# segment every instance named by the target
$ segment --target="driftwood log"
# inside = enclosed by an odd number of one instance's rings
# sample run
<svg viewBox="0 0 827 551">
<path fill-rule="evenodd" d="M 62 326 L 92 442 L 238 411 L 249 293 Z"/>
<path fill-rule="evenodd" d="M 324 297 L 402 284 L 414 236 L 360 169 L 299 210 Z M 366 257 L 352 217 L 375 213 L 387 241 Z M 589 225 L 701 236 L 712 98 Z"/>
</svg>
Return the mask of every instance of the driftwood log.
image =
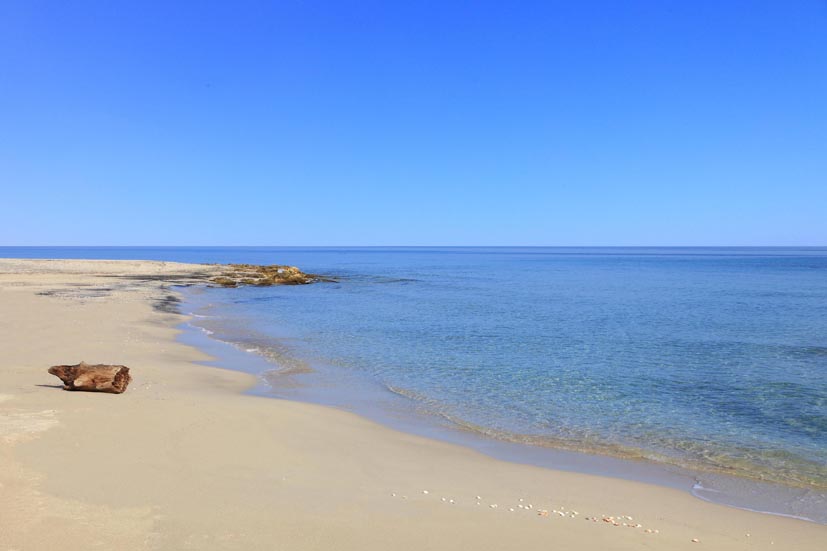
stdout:
<svg viewBox="0 0 827 551">
<path fill-rule="evenodd" d="M 92 365 L 82 362 L 75 365 L 61 365 L 49 367 L 48 372 L 60 378 L 64 382 L 63 390 L 91 391 L 121 394 L 125 391 L 131 379 L 128 367 L 121 365 L 112 365 L 100 364 Z"/>
</svg>

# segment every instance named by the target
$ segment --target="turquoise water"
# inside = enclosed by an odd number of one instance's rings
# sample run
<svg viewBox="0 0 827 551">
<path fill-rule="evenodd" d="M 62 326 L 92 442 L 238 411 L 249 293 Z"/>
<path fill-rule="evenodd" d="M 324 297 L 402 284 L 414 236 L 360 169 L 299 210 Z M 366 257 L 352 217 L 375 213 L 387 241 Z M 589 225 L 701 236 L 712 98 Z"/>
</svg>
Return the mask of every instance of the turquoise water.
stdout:
<svg viewBox="0 0 827 551">
<path fill-rule="evenodd" d="M 816 490 L 827 490 L 827 248 L 627 248 L 443 248 L 359 249 L 241 248 L 32 250 L 0 248 L 1 256 L 135 257 L 198 262 L 290 263 L 312 272 L 336 276 L 340 282 L 298 287 L 211 289 L 198 298 L 198 323 L 228 341 L 268 356 L 276 368 L 266 378 L 276 389 L 317 384 L 321 373 L 327 386 L 344 388 L 358 380 L 404 397 L 420 410 L 465 428 L 499 439 L 635 458 Z"/>
</svg>

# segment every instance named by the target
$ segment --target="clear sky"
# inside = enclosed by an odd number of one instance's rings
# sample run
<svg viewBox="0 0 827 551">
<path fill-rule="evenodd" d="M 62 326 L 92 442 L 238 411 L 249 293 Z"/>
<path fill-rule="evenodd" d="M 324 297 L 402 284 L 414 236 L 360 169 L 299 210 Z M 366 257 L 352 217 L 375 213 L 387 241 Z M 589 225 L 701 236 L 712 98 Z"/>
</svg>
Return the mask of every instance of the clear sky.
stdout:
<svg viewBox="0 0 827 551">
<path fill-rule="evenodd" d="M 827 2 L 818 0 L 476 1 L 317 0 L 116 2 L 3 0 L 0 13 L 0 245 L 827 245 Z"/>
</svg>

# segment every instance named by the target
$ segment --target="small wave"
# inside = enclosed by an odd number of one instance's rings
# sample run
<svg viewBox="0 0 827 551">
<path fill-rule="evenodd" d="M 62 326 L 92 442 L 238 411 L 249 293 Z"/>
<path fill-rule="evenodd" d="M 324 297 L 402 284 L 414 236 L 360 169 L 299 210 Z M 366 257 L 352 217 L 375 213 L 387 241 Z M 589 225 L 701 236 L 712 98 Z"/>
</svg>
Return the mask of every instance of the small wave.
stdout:
<svg viewBox="0 0 827 551">
<path fill-rule="evenodd" d="M 721 491 L 716 489 L 708 488 L 704 487 L 702 483 L 700 481 L 696 481 L 693 485 L 692 489 L 693 493 L 697 491 L 703 491 L 713 493 L 721 493 Z"/>
<path fill-rule="evenodd" d="M 463 418 L 451 412 L 449 407 L 424 395 L 411 390 L 393 386 L 386 383 L 385 386 L 390 392 L 417 402 L 422 408 L 423 413 L 438 416 L 449 422 L 455 428 L 497 440 L 526 445 L 566 450 L 584 453 L 604 455 L 631 460 L 656 459 L 644 450 L 612 444 L 600 442 L 586 435 L 573 435 L 567 438 L 533 434 L 518 433 L 485 426 Z"/>
<path fill-rule="evenodd" d="M 726 504 L 735 508 L 752 512 L 766 514 L 805 521 L 809 522 L 820 523 L 816 520 L 806 516 L 770 510 L 756 508 L 730 502 L 726 500 Z M 721 501 L 713 499 L 705 495 L 705 493 L 723 495 L 723 491 L 705 487 L 699 482 L 695 482 L 690 492 L 693 496 L 704 501 L 712 503 L 721 503 Z"/>
<path fill-rule="evenodd" d="M 756 454 L 756 450 L 738 449 L 727 450 L 719 449 L 713 450 L 708 443 L 686 442 L 661 439 L 652 440 L 651 445 L 664 451 L 607 441 L 581 431 L 572 431 L 562 435 L 521 433 L 487 426 L 473 422 L 453 412 L 451 407 L 413 390 L 397 387 L 386 383 L 385 387 L 393 393 L 416 402 L 421 412 L 443 418 L 456 428 L 498 440 L 520 444 L 614 457 L 629 460 L 641 460 L 673 466 L 691 471 L 734 476 L 742 479 L 781 485 L 794 488 L 822 491 L 827 490 L 827 472 L 823 465 L 813 463 L 785 452 L 765 450 L 763 454 Z M 671 455 L 667 450 L 673 450 L 684 455 Z M 778 466 L 781 461 L 785 468 Z"/>
<path fill-rule="evenodd" d="M 422 280 L 413 278 L 399 277 L 381 276 L 367 275 L 357 278 L 352 278 L 353 280 L 357 279 L 374 284 L 405 284 L 422 282 Z"/>
<path fill-rule="evenodd" d="M 293 375 L 314 372 L 309 363 L 293 355 L 286 346 L 281 346 L 274 342 L 260 342 L 256 339 L 250 338 L 225 338 L 217 339 L 247 353 L 254 354 L 261 357 L 277 368 L 269 370 L 262 375 L 268 382 L 275 383 L 275 376 Z"/>
</svg>

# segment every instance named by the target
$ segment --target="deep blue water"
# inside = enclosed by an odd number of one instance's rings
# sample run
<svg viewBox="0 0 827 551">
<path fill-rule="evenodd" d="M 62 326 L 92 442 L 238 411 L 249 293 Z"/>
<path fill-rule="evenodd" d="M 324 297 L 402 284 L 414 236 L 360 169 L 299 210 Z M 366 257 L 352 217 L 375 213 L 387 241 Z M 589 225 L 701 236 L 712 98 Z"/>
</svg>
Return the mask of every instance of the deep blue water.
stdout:
<svg viewBox="0 0 827 551">
<path fill-rule="evenodd" d="M 421 410 L 438 414 L 461 426 L 498 438 L 658 461 L 779 482 L 794 486 L 827 488 L 827 248 L 350 248 L 184 248 L 0 249 L 0 256 L 103 258 L 139 258 L 193 262 L 285 263 L 339 278 L 339 282 L 297 287 L 211 289 L 201 298 L 201 323 L 228 340 L 261 352 L 287 372 L 282 384 L 314 384 L 305 367 L 323 373 L 329 385 L 359 379 L 407 397 Z M 279 376 L 267 378 L 278 387 Z"/>
</svg>

